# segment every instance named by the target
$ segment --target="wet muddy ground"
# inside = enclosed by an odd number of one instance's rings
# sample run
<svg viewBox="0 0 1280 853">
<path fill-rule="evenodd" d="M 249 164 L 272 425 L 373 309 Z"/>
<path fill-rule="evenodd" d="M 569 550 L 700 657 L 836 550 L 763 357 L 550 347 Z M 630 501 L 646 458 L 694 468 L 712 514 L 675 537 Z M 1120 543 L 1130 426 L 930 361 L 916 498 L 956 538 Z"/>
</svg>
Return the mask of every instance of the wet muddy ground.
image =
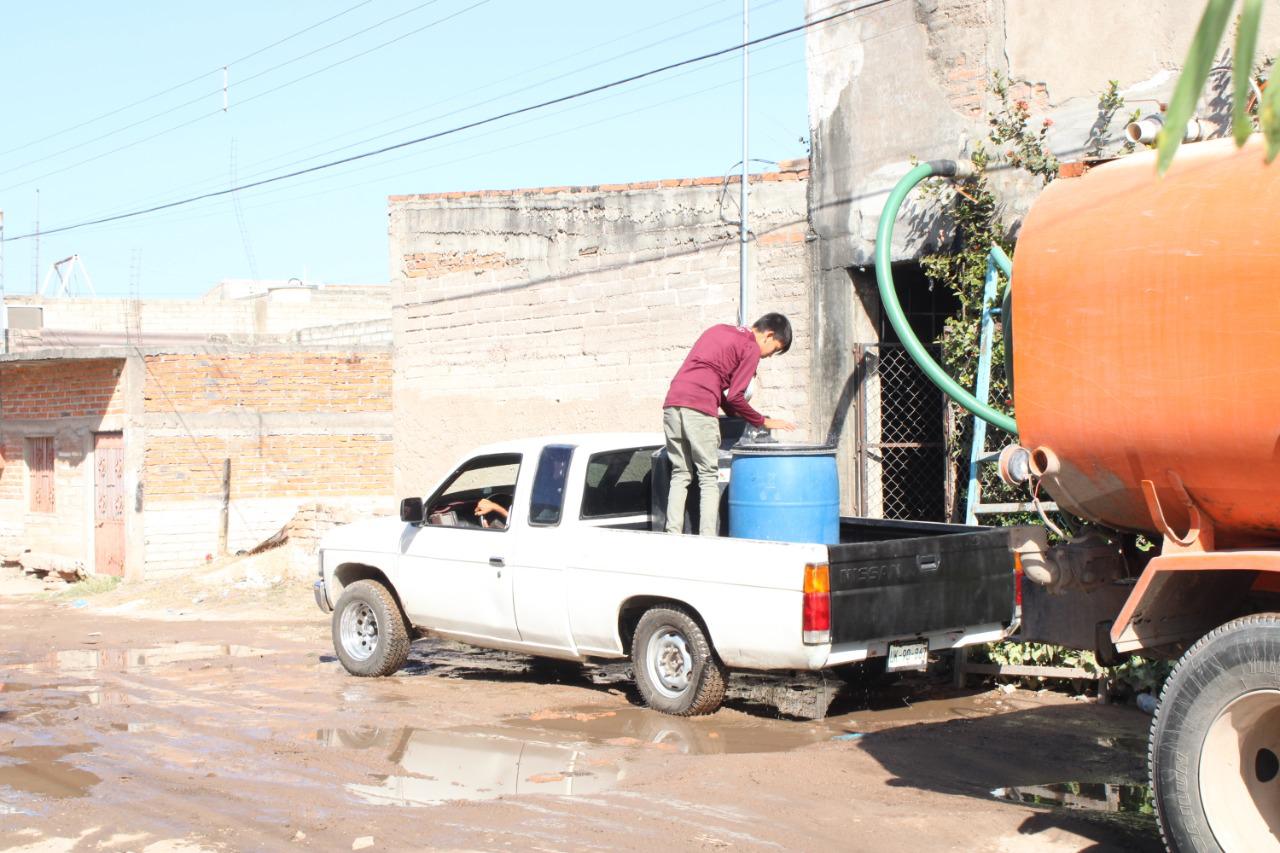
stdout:
<svg viewBox="0 0 1280 853">
<path fill-rule="evenodd" d="M 1143 783 L 1143 749 L 1149 718 L 1132 708 L 1100 706 L 1052 693 L 951 690 L 935 680 L 909 678 L 887 687 L 854 689 L 831 677 L 734 675 L 727 707 L 711 717 L 681 720 L 641 709 L 624 665 L 565 667 L 434 640 L 418 641 L 408 666 L 396 677 L 371 681 L 347 676 L 332 655 L 327 620 L 319 611 L 258 609 L 248 622 L 231 613 L 163 612 L 9 595 L 0 586 L 0 849 L 120 851 L 429 849 L 650 850 L 1160 850 Z"/>
</svg>

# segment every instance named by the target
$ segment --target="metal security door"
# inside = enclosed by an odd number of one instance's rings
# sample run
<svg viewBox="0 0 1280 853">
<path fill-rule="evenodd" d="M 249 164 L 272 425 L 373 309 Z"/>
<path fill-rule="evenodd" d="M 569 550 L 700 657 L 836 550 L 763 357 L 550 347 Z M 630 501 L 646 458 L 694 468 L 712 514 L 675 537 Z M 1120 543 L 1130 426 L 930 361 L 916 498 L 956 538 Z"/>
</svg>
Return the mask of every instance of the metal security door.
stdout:
<svg viewBox="0 0 1280 853">
<path fill-rule="evenodd" d="M 854 349 L 859 380 L 856 415 L 859 434 L 858 459 L 858 514 L 869 517 L 912 520 L 943 521 L 947 520 L 947 457 L 945 427 L 945 396 L 934 386 L 899 343 L 857 344 Z"/>
<path fill-rule="evenodd" d="M 95 569 L 97 574 L 123 576 L 125 550 L 124 517 L 123 459 L 124 453 L 122 432 L 95 433 L 94 452 L 95 467 L 94 512 Z"/>
</svg>

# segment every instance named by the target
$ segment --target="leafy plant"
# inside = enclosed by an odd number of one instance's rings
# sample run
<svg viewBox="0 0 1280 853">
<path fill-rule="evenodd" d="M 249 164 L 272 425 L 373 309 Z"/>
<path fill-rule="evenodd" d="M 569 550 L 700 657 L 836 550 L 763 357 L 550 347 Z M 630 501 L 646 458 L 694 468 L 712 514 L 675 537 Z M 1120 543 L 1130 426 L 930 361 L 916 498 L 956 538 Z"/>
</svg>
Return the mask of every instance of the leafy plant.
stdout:
<svg viewBox="0 0 1280 853">
<path fill-rule="evenodd" d="M 1046 144 L 1051 121 L 1033 118 L 1028 101 L 1014 97 L 1012 82 L 996 73 L 987 84 L 999 101 L 988 115 L 988 137 L 974 145 L 972 156 L 973 175 L 957 183 L 933 183 L 926 191 L 947 202 L 955 233 L 951 250 L 921 258 L 922 269 L 935 285 L 948 288 L 956 297 L 959 308 L 945 323 L 940 343 L 942 364 L 961 385 L 974 387 L 980 348 L 979 331 L 989 247 L 997 244 L 1011 254 L 1014 244 L 1001 224 L 998 205 L 986 175 L 992 163 L 1005 162 L 1048 183 L 1056 177 L 1059 164 Z M 1092 674 L 1103 672 L 1092 653 L 1048 644 L 1009 642 L 988 645 L 984 653 L 991 663 L 1075 667 Z M 1133 658 L 1108 673 L 1110 678 L 1136 692 L 1158 689 L 1168 671 L 1168 664 Z M 1113 80 L 1098 101 L 1099 117 L 1092 139 L 1100 156 L 1108 143 L 1106 129 L 1125 104 Z M 993 341 L 991 393 L 994 408 L 1008 412 L 1011 403 L 1008 379 L 1004 369 L 1004 339 L 998 334 Z M 951 421 L 960 427 L 947 437 L 952 465 L 966 464 L 972 440 L 972 417 L 962 417 L 958 407 Z M 1026 491 L 1003 484 L 993 466 L 983 466 L 981 488 L 985 497 L 998 501 L 1024 501 Z M 1041 523 L 1035 513 L 1018 513 L 994 517 L 1001 525 Z"/>
<path fill-rule="evenodd" d="M 1182 141 L 1184 129 L 1192 116 L 1212 69 L 1214 58 L 1236 4 L 1236 0 L 1209 0 L 1198 26 L 1166 113 L 1165 122 L 1157 141 L 1158 151 L 1157 168 L 1163 175 Z M 1232 130 L 1237 146 L 1243 146 L 1254 127 L 1249 111 L 1250 84 L 1262 12 L 1262 0 L 1241 0 L 1233 58 L 1232 75 L 1233 89 Z M 1265 139 L 1266 162 L 1270 163 L 1280 151 L 1280 87 L 1266 86 L 1258 107 L 1258 122 Z"/>
</svg>

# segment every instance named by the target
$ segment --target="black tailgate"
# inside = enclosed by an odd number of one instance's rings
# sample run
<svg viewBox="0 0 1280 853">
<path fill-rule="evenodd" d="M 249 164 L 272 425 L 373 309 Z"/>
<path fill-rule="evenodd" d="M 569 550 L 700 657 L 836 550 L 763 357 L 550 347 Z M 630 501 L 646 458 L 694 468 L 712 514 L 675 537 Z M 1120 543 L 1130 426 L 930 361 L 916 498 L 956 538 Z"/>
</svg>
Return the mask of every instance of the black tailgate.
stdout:
<svg viewBox="0 0 1280 853">
<path fill-rule="evenodd" d="M 1009 623 L 1015 606 L 1014 558 L 1009 546 L 1009 528 L 961 529 L 966 531 L 884 541 L 867 541 L 829 546 L 832 643 L 857 642 L 880 638 L 908 637 L 936 630 L 968 627 L 988 623 Z"/>
</svg>

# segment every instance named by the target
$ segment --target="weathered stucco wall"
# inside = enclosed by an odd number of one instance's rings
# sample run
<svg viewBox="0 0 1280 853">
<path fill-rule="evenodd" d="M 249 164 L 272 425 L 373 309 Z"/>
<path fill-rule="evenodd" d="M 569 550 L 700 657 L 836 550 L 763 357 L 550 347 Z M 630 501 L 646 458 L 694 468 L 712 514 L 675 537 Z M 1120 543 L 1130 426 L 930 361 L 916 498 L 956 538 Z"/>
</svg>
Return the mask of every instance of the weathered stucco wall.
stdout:
<svg viewBox="0 0 1280 853">
<path fill-rule="evenodd" d="M 986 87 L 993 71 L 1013 79 L 1015 96 L 1028 100 L 1034 121 L 1051 120 L 1049 144 L 1061 160 L 1081 157 L 1098 120 L 1098 99 L 1113 78 L 1128 103 L 1109 128 L 1111 138 L 1119 143 L 1129 107 L 1152 113 L 1171 93 L 1204 4 L 1175 0 L 911 0 L 872 7 L 813 29 L 808 35 L 810 123 L 813 134 L 813 225 L 821 241 L 824 267 L 849 267 L 871 263 L 877 218 L 889 190 L 916 160 L 965 159 L 987 134 L 987 111 L 995 104 Z M 939 237 L 920 208 L 907 208 L 895 244 L 894 260 L 915 258 Z M 1039 190 L 1038 180 L 998 178 L 999 197 L 1011 222 L 1024 212 Z M 1221 73 L 1212 78 L 1200 115 L 1221 118 L 1230 105 L 1223 94 L 1228 75 Z M 1280 15 L 1265 15 L 1259 54 L 1280 53 Z M 810 19 L 865 5 L 861 1 L 806 0 Z"/>
<path fill-rule="evenodd" d="M 1079 159 L 1096 129 L 1099 97 L 1113 78 L 1128 103 L 1107 129 L 1114 150 L 1123 139 L 1123 122 L 1133 107 L 1150 114 L 1169 96 L 1205 3 L 1174 0 L 909 0 L 871 5 L 861 0 L 805 0 L 808 21 L 850 9 L 854 12 L 806 33 L 811 137 L 810 217 L 814 236 L 814 386 L 845 388 L 854 374 L 851 344 L 878 341 L 879 303 L 872 265 L 879 214 L 892 186 L 918 161 L 937 159 L 965 160 L 988 134 L 987 113 L 998 101 L 986 90 L 993 71 L 1013 80 L 1013 97 L 1027 101 L 1034 122 L 1051 121 L 1048 143 L 1061 160 Z M 894 261 L 913 261 L 949 241 L 948 224 L 920 193 L 900 213 L 893 248 Z M 1006 220 L 1014 228 L 1043 185 L 1037 179 L 997 165 L 989 174 Z M 1221 118 L 1230 107 L 1223 95 L 1230 76 L 1219 71 L 1212 79 L 1200 115 Z M 1266 14 L 1258 53 L 1273 56 L 1280 52 L 1280 15 Z M 843 421 L 839 396 L 815 397 L 815 416 Z"/>
<path fill-rule="evenodd" d="M 435 482 L 458 456 L 479 444 L 518 436 L 579 431 L 661 430 L 660 407 L 670 379 L 697 335 L 710 325 L 738 320 L 737 189 L 716 177 L 625 185 L 391 197 L 390 241 L 395 351 L 394 401 L 396 484 L 402 494 L 422 492 Z M 765 413 L 793 418 L 819 439 L 808 409 L 815 389 L 809 379 L 811 320 L 807 281 L 805 163 L 752 179 L 751 217 L 755 234 L 755 276 L 748 317 L 779 310 L 791 319 L 797 336 L 790 353 L 762 362 L 755 404 Z"/>
</svg>

